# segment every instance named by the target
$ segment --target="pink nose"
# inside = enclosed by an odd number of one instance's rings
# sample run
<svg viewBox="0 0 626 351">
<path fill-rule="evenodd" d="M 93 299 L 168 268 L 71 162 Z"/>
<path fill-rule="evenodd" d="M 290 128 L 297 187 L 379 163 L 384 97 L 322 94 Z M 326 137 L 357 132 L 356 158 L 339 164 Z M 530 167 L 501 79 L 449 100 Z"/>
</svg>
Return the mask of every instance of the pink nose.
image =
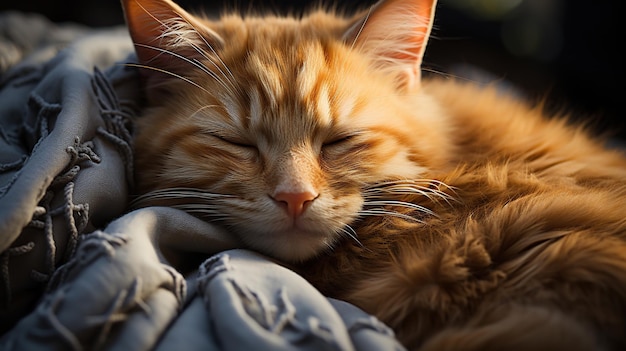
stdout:
<svg viewBox="0 0 626 351">
<path fill-rule="evenodd" d="M 289 215 L 294 218 L 301 216 L 311 202 L 316 199 L 318 195 L 314 194 L 310 192 L 292 193 L 286 192 L 281 192 L 274 195 L 272 198 L 284 207 Z"/>
</svg>

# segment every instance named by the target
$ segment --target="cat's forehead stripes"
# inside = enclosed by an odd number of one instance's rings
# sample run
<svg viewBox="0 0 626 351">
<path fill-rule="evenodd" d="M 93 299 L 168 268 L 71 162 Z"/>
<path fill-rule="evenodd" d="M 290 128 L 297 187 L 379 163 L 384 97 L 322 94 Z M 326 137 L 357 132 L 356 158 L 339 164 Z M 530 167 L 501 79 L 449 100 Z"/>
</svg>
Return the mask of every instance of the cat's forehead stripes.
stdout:
<svg viewBox="0 0 626 351">
<path fill-rule="evenodd" d="M 339 101 L 337 105 L 337 120 L 341 122 L 341 121 L 345 121 L 356 111 L 357 107 L 357 98 L 353 95 L 344 95 Z"/>
<path fill-rule="evenodd" d="M 316 108 L 319 121 L 320 125 L 324 126 L 328 126 L 332 124 L 332 120 L 331 119 L 333 115 L 331 108 L 331 104 L 328 85 L 326 84 L 322 84 L 319 89 L 316 101 Z"/>
<path fill-rule="evenodd" d="M 288 49 L 265 50 L 258 52 L 250 52 L 247 60 L 249 79 L 246 83 L 249 97 L 250 125 L 259 125 L 263 123 L 264 113 L 295 113 L 300 116 L 275 116 L 273 117 L 311 119 L 315 126 L 330 126 L 333 122 L 334 110 L 331 87 L 328 70 L 328 64 L 325 51 L 320 42 L 306 42 L 301 45 L 295 45 Z"/>
<path fill-rule="evenodd" d="M 240 107 L 235 97 L 228 94 L 217 94 L 218 99 L 226 112 L 227 116 L 236 124 L 238 125 L 241 120 L 242 112 Z"/>
<path fill-rule="evenodd" d="M 261 96 L 261 92 L 257 89 L 250 89 L 250 111 L 249 116 L 247 116 L 248 121 L 253 125 L 257 125 L 262 123 L 262 116 L 264 112 L 264 109 Z"/>
<path fill-rule="evenodd" d="M 297 77 L 297 94 L 302 101 L 311 103 L 314 107 L 314 111 L 317 115 L 320 125 L 330 125 L 332 114 L 330 103 L 330 97 L 328 75 L 327 71 L 328 67 L 327 53 L 320 43 L 312 43 L 304 48 L 305 52 L 303 61 Z"/>
<path fill-rule="evenodd" d="M 249 63 L 251 71 L 256 73 L 256 77 L 259 84 L 259 89 L 263 92 L 268 99 L 271 106 L 276 107 L 278 103 L 285 96 L 285 80 L 283 76 L 284 74 L 284 64 L 276 58 L 272 60 L 263 60 L 263 58 L 258 55 L 251 54 L 253 55 L 249 55 Z"/>
</svg>

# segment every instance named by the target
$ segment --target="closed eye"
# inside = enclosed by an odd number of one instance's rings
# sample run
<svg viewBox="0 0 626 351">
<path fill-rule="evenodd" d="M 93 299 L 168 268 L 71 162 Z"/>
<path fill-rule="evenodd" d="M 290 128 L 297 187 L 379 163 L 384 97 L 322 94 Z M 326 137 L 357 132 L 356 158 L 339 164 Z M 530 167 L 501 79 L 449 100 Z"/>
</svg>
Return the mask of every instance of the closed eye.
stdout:
<svg viewBox="0 0 626 351">
<path fill-rule="evenodd" d="M 323 143 L 322 147 L 328 147 L 337 146 L 347 142 L 351 140 L 354 136 L 355 135 L 340 135 L 327 141 Z"/>
<path fill-rule="evenodd" d="M 222 136 L 218 137 L 225 142 L 236 146 L 250 148 L 255 148 L 255 146 L 251 144 L 241 140 L 228 138 Z"/>
<path fill-rule="evenodd" d="M 252 148 L 256 149 L 256 146 L 244 140 L 237 137 L 230 136 L 226 136 L 220 133 L 212 131 L 204 133 L 210 136 L 220 140 L 225 143 L 235 146 L 245 148 Z"/>
</svg>

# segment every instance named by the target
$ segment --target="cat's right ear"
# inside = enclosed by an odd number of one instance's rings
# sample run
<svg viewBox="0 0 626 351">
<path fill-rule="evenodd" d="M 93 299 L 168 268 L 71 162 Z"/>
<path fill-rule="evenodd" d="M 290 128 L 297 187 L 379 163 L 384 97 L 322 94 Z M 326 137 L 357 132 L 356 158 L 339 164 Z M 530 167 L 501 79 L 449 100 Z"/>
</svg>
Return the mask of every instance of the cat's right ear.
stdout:
<svg viewBox="0 0 626 351">
<path fill-rule="evenodd" d="M 220 36 L 172 1 L 168 0 L 121 0 L 128 28 L 135 47 L 142 73 L 151 83 L 178 76 L 183 76 L 192 68 L 196 60 L 212 56 L 218 48 L 224 43 Z"/>
<path fill-rule="evenodd" d="M 361 51 L 372 58 L 375 68 L 383 70 L 395 76 L 400 88 L 413 88 L 420 85 L 422 58 L 432 27 L 437 0 L 381 0 L 367 11 L 357 17 L 354 23 L 344 35 L 344 41 L 356 49 Z"/>
</svg>

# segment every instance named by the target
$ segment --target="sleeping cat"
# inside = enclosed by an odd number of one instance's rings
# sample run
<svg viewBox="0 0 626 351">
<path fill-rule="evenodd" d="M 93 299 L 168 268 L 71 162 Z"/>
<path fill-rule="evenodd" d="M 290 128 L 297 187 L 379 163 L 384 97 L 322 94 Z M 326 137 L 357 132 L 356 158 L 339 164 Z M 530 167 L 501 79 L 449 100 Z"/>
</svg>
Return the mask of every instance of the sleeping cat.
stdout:
<svg viewBox="0 0 626 351">
<path fill-rule="evenodd" d="M 320 10 L 300 18 L 226 15 L 217 20 L 190 14 L 169 0 L 123 0 L 126 17 L 135 46 L 150 107 L 137 119 L 136 150 L 137 206 L 166 205 L 184 209 L 230 232 L 246 247 L 274 257 L 299 272 L 326 295 L 346 300 L 373 314 L 394 329 L 399 340 L 413 350 L 581 350 L 626 349 L 626 158 L 565 120 L 543 116 L 541 106 L 529 106 L 489 87 L 481 88 L 449 79 L 421 79 L 421 62 L 433 21 L 436 0 L 383 0 L 353 17 Z"/>
</svg>

